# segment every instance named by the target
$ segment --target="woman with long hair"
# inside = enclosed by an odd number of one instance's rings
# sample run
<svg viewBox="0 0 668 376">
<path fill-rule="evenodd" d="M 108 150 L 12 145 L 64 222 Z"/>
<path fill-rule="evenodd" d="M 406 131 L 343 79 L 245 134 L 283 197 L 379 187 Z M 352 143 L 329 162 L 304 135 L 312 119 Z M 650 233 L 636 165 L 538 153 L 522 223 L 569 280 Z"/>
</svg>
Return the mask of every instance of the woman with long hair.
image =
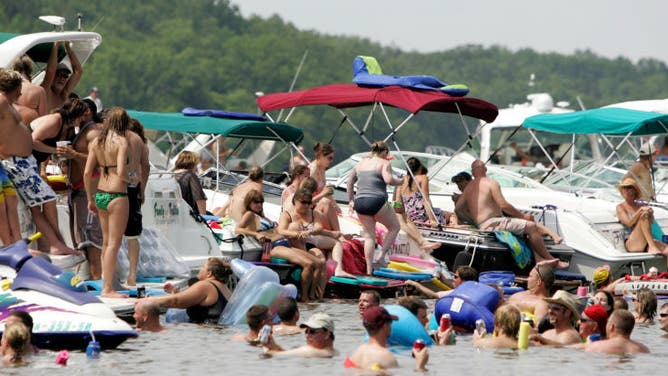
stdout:
<svg viewBox="0 0 668 376">
<path fill-rule="evenodd" d="M 129 208 L 127 193 L 127 187 L 129 180 L 127 167 L 129 163 L 128 142 L 125 135 L 130 123 L 130 118 L 124 108 L 116 107 L 109 111 L 98 137 L 91 142 L 84 172 L 84 181 L 88 202 L 88 210 L 94 215 L 99 216 L 103 236 L 102 253 L 102 273 L 103 285 L 101 293 L 101 297 L 122 298 L 128 297 L 115 291 L 113 282 L 118 251 L 121 245 L 121 240 L 128 222 Z M 100 171 L 100 176 L 96 187 L 92 175 L 98 167 Z"/>
<path fill-rule="evenodd" d="M 404 205 L 405 211 L 409 219 L 416 223 L 423 224 L 427 224 L 434 227 L 440 225 L 444 226 L 447 224 L 456 225 L 457 221 L 456 216 L 452 213 L 445 212 L 438 208 L 433 207 L 429 193 L 429 181 L 427 168 L 423 165 L 419 159 L 412 157 L 407 160 L 407 164 L 410 170 L 405 176 L 401 186 L 396 189 L 399 191 L 399 196 Z"/>
<path fill-rule="evenodd" d="M 299 189 L 302 182 L 305 178 L 310 177 L 310 170 L 308 165 L 300 164 L 296 164 L 292 169 L 290 175 L 290 182 L 288 186 L 284 189 L 281 195 L 281 203 L 284 210 L 286 209 L 286 203 L 290 202 L 295 192 Z"/>
<path fill-rule="evenodd" d="M 314 146 L 315 159 L 309 164 L 310 176 L 315 179 L 318 184 L 317 190 L 314 192 L 313 201 L 317 210 L 323 214 L 325 219 L 329 223 L 327 227 L 337 231 L 339 230 L 337 216 L 340 211 L 340 209 L 333 198 L 333 188 L 326 185 L 326 178 L 325 171 L 331 165 L 334 158 L 334 154 L 335 150 L 333 146 L 329 144 L 317 142 Z"/>
<path fill-rule="evenodd" d="M 372 274 L 373 264 L 373 257 L 376 244 L 375 239 L 375 228 L 376 222 L 382 223 L 388 230 L 383 240 L 381 251 L 375 262 L 383 262 L 387 251 L 392 245 L 400 229 L 400 225 L 393 210 L 389 205 L 386 185 L 400 185 L 402 180 L 393 176 L 390 164 L 388 160 L 389 149 L 386 143 L 382 141 L 376 141 L 371 146 L 371 155 L 358 163 L 353 169 L 347 183 L 347 191 L 349 202 L 349 209 L 356 211 L 363 227 L 364 237 L 364 250 L 368 274 Z M 353 197 L 353 187 L 357 182 L 357 192 Z"/>
<path fill-rule="evenodd" d="M 294 264 L 298 265 L 302 268 L 301 279 L 301 300 L 306 301 L 319 298 L 315 292 L 322 284 L 324 269 L 324 260 L 320 257 L 321 253 L 316 255 L 308 252 L 302 247 L 293 247 L 290 241 L 280 233 L 278 228 L 279 224 L 269 219 L 264 215 L 263 208 L 264 199 L 262 193 L 257 190 L 252 190 L 246 195 L 245 204 L 246 211 L 237 225 L 235 231 L 236 233 L 254 237 L 262 244 L 271 243 L 270 256 L 285 259 Z"/>
<path fill-rule="evenodd" d="M 634 309 L 633 314 L 637 323 L 653 323 L 657 312 L 657 296 L 651 289 L 645 287 L 638 289 L 633 299 Z"/>
</svg>

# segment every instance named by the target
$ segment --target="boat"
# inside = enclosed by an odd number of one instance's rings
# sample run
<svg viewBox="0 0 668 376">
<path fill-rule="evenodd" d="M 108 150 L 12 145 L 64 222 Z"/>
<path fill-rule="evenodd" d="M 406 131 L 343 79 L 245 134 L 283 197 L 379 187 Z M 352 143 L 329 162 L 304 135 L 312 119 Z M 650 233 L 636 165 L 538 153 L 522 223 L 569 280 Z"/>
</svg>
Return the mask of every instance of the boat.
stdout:
<svg viewBox="0 0 668 376">
<path fill-rule="evenodd" d="M 371 143 L 364 135 L 374 118 L 371 114 L 379 108 L 391 131 L 384 140 L 393 142 L 397 154 L 392 162 L 395 171 L 403 173 L 406 169 L 404 160 L 409 156 L 416 155 L 429 170 L 431 199 L 434 205 L 443 209 L 453 209 L 451 197 L 456 188 L 450 181 L 451 177 L 463 170 L 469 170 L 472 158 L 447 157 L 422 154 L 407 154 L 400 149 L 392 136 L 406 125 L 412 117 L 421 111 L 452 112 L 473 117 L 489 123 L 495 121 L 498 110 L 493 104 L 472 97 L 451 97 L 444 93 L 432 92 L 427 93 L 399 87 L 365 88 L 347 84 L 334 84 L 288 93 L 267 94 L 257 99 L 258 106 L 264 112 L 310 105 L 328 105 L 337 109 L 342 116 L 366 142 Z M 579 198 L 571 194 L 555 191 L 521 175 L 512 172 L 489 168 L 487 173 L 500 182 L 506 198 L 523 212 L 529 213 L 564 238 L 563 251 L 552 248 L 556 257 L 570 258 L 569 272 L 590 277 L 596 267 L 603 264 L 610 264 L 613 275 L 642 274 L 651 266 L 665 267 L 664 256 L 626 253 L 623 243 L 623 228 L 615 216 L 615 204 L 608 201 Z M 480 257 L 485 254 L 483 244 L 491 249 L 498 249 L 490 235 L 471 230 L 434 229 L 423 229 L 423 235 L 432 240 L 447 240 L 456 244 L 458 252 L 449 252 L 450 257 L 464 249 L 476 248 Z M 330 168 L 332 183 L 342 188 L 348 173 L 362 154 Z M 357 126 L 343 109 L 371 105 L 371 113 L 361 127 Z M 410 113 L 394 124 L 387 115 L 385 106 L 397 107 Z M 496 258 L 491 256 L 489 264 L 496 264 Z M 661 220 L 662 226 L 668 225 Z"/>
<path fill-rule="evenodd" d="M 3 279 L 2 290 L 0 294 L 0 331 L 4 330 L 5 319 L 10 312 L 17 310 L 28 312 L 32 316 L 34 323 L 32 343 L 39 348 L 59 351 L 63 349 L 82 350 L 93 340 L 99 342 L 102 349 L 112 349 L 117 347 L 127 339 L 137 337 L 137 333 L 127 323 L 116 316 L 113 310 L 87 291 L 82 281 L 73 272 L 65 272 L 41 257 L 33 257 L 28 251 L 27 242 L 23 240 L 0 249 L 0 274 Z"/>
</svg>

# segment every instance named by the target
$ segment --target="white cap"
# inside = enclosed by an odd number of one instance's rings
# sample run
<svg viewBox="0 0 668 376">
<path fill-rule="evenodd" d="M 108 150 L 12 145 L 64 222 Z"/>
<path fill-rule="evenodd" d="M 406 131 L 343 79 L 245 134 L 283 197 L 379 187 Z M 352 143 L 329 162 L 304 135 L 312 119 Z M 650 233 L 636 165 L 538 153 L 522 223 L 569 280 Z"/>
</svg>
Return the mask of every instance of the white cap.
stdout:
<svg viewBox="0 0 668 376">
<path fill-rule="evenodd" d="M 646 143 L 642 145 L 639 150 L 639 156 L 646 156 L 653 155 L 656 151 L 655 147 L 650 143 Z"/>
</svg>

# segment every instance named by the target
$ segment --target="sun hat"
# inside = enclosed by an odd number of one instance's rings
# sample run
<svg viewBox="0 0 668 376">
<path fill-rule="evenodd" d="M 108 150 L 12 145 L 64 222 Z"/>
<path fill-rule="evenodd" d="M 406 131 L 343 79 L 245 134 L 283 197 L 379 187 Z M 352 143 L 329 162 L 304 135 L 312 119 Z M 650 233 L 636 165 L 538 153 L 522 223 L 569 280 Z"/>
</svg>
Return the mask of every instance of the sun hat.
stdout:
<svg viewBox="0 0 668 376">
<path fill-rule="evenodd" d="M 602 285 L 603 284 L 608 281 L 610 275 L 609 272 L 610 268 L 609 265 L 604 265 L 595 269 L 594 271 L 592 281 L 598 286 Z"/>
<path fill-rule="evenodd" d="M 639 149 L 639 156 L 646 156 L 653 155 L 656 151 L 655 147 L 650 143 L 644 143 Z"/>
<path fill-rule="evenodd" d="M 318 329 L 323 328 L 333 334 L 335 328 L 333 320 L 328 314 L 324 313 L 315 313 L 304 323 L 300 324 L 300 328 L 305 328 Z"/>
<path fill-rule="evenodd" d="M 578 311 L 576 307 L 577 307 L 577 303 L 574 297 L 569 293 L 563 290 L 559 290 L 551 297 L 547 297 L 542 299 L 549 303 L 553 303 L 561 305 L 565 307 L 572 312 L 572 320 L 578 320 L 580 316 Z"/>
<path fill-rule="evenodd" d="M 363 314 L 363 324 L 366 329 L 371 330 L 376 330 L 380 328 L 387 322 L 398 320 L 398 316 L 389 314 L 389 312 L 383 307 L 379 306 L 375 306 L 366 309 Z"/>
<path fill-rule="evenodd" d="M 623 179 L 621 183 L 617 185 L 618 190 L 622 193 L 624 187 L 633 187 L 636 192 L 636 196 L 640 196 L 640 191 L 639 187 L 637 183 L 634 178 L 628 177 L 624 179 Z"/>
</svg>

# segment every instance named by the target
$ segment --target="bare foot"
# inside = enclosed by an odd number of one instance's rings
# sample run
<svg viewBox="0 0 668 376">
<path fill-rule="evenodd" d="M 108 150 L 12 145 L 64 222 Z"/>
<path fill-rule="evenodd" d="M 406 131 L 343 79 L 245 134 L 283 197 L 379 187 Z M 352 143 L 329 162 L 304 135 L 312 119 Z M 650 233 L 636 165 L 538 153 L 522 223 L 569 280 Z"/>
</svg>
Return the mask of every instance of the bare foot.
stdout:
<svg viewBox="0 0 668 376">
<path fill-rule="evenodd" d="M 556 235 L 552 236 L 553 241 L 555 244 L 559 244 L 562 243 L 563 239 L 561 236 L 554 234 Z"/>
<path fill-rule="evenodd" d="M 570 265 L 569 262 L 559 260 L 557 265 L 556 268 L 559 269 L 567 269 L 569 266 Z"/>
<path fill-rule="evenodd" d="M 61 248 L 54 247 L 50 247 L 50 249 L 49 254 L 54 255 L 75 255 L 79 256 L 83 254 L 80 250 L 76 250 L 66 246 Z"/>
<path fill-rule="evenodd" d="M 355 278 L 355 276 L 349 273 L 344 271 L 343 269 L 338 269 L 338 267 L 335 271 L 334 276 L 339 277 Z"/>
<path fill-rule="evenodd" d="M 120 299 L 124 298 L 128 298 L 129 296 L 125 294 L 121 294 L 121 293 L 114 291 L 110 291 L 112 292 L 101 292 L 100 297 L 111 298 L 116 298 Z"/>
<path fill-rule="evenodd" d="M 128 277 L 125 284 L 127 286 L 132 286 L 132 287 L 136 286 L 136 280 L 137 279 Z"/>
<path fill-rule="evenodd" d="M 442 245 L 439 243 L 426 241 L 426 239 L 419 247 L 420 249 L 425 251 L 434 250 L 440 247 Z"/>
<path fill-rule="evenodd" d="M 546 266 L 554 268 L 556 268 L 560 262 L 559 259 L 554 258 L 554 259 L 545 260 L 537 262 L 536 265 L 537 266 Z"/>
</svg>

